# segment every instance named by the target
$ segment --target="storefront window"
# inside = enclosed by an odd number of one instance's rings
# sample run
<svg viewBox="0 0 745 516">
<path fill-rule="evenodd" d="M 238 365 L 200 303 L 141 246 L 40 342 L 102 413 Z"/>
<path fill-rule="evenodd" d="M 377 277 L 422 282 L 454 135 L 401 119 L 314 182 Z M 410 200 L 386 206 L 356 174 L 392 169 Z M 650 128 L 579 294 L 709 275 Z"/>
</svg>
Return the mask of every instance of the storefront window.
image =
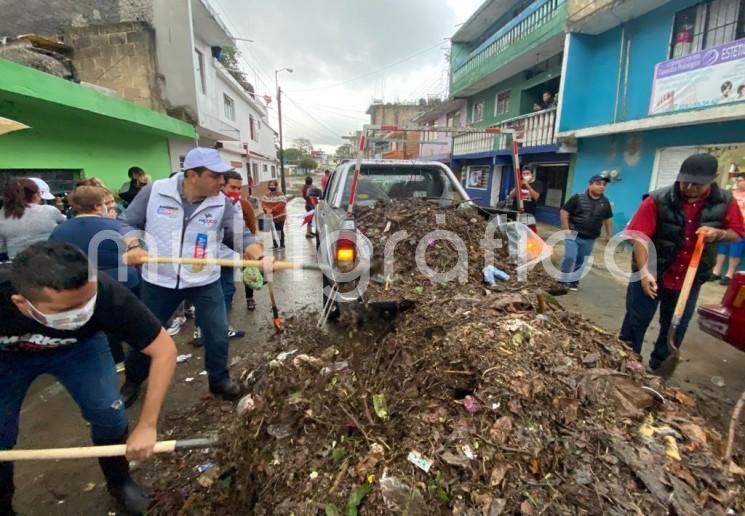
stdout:
<svg viewBox="0 0 745 516">
<path fill-rule="evenodd" d="M 466 185 L 465 186 L 470 189 L 475 189 L 486 190 L 488 184 L 489 166 L 468 166 Z"/>
<path fill-rule="evenodd" d="M 745 143 L 737 144 L 706 145 L 685 147 L 671 147 L 658 150 L 657 157 L 649 190 L 654 190 L 672 185 L 676 179 L 683 161 L 691 155 L 699 153 L 708 153 L 716 157 L 719 163 L 719 171 L 716 182 L 721 188 L 731 189 L 733 185 L 733 178 L 734 174 L 745 171 Z"/>
</svg>

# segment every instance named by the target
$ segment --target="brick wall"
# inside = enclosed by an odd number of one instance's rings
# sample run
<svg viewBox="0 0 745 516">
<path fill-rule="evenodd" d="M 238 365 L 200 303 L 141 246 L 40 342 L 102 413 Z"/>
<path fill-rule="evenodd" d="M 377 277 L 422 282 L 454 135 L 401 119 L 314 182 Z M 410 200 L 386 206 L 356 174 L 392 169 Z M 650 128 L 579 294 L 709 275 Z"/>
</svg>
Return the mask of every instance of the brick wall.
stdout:
<svg viewBox="0 0 745 516">
<path fill-rule="evenodd" d="M 141 21 L 152 22 L 153 15 L 152 0 L 0 0 L 2 11 L 0 18 L 0 36 L 14 36 L 27 33 L 52 34 L 60 33 L 68 27 L 82 27 L 91 25 Z"/>
<path fill-rule="evenodd" d="M 151 109 L 165 111 L 159 87 L 155 51 L 155 36 L 154 31 L 149 24 L 142 22 L 127 22 L 70 29 L 64 32 L 65 42 L 74 49 L 73 60 L 81 81 L 95 84 L 114 91 L 119 97 Z"/>
</svg>

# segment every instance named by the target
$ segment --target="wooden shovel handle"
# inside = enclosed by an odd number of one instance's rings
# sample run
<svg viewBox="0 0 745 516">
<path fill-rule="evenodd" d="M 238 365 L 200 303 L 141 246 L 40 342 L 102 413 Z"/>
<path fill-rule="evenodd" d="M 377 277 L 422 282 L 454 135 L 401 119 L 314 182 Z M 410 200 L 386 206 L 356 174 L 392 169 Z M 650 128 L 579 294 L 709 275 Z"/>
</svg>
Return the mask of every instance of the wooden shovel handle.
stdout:
<svg viewBox="0 0 745 516">
<path fill-rule="evenodd" d="M 126 444 L 116 445 L 61 448 L 26 450 L 12 450 L 0 451 L 0 462 L 17 461 L 45 460 L 77 459 L 122 456 L 126 454 Z M 193 439 L 179 441 L 173 440 L 156 442 L 153 453 L 172 453 L 178 450 L 210 447 L 216 443 L 216 439 Z"/>
</svg>

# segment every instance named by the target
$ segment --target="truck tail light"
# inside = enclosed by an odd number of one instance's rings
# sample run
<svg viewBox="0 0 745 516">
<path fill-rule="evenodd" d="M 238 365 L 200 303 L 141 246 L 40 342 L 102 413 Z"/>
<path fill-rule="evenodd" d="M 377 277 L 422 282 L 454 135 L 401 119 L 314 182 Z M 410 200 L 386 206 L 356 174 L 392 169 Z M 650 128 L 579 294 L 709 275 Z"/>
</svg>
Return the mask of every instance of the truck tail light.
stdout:
<svg viewBox="0 0 745 516">
<path fill-rule="evenodd" d="M 356 253 L 356 246 L 353 240 L 341 239 L 336 243 L 336 262 L 338 269 L 342 272 L 350 272 L 355 266 L 357 251 Z"/>
</svg>

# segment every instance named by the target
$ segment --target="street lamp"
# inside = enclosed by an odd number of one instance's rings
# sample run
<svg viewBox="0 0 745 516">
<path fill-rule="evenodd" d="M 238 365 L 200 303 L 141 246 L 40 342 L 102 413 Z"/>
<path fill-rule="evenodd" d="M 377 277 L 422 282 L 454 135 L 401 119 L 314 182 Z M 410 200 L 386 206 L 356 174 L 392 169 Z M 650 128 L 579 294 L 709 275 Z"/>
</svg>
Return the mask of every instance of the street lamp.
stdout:
<svg viewBox="0 0 745 516">
<path fill-rule="evenodd" d="M 284 162 L 283 136 L 282 121 L 281 96 L 281 90 L 278 83 L 278 74 L 281 72 L 286 71 L 293 74 L 293 69 L 285 67 L 285 68 L 275 70 L 275 85 L 277 94 L 278 112 L 278 118 L 280 146 L 279 150 L 280 166 L 280 173 L 281 189 L 283 193 L 286 193 L 285 173 Z"/>
</svg>

